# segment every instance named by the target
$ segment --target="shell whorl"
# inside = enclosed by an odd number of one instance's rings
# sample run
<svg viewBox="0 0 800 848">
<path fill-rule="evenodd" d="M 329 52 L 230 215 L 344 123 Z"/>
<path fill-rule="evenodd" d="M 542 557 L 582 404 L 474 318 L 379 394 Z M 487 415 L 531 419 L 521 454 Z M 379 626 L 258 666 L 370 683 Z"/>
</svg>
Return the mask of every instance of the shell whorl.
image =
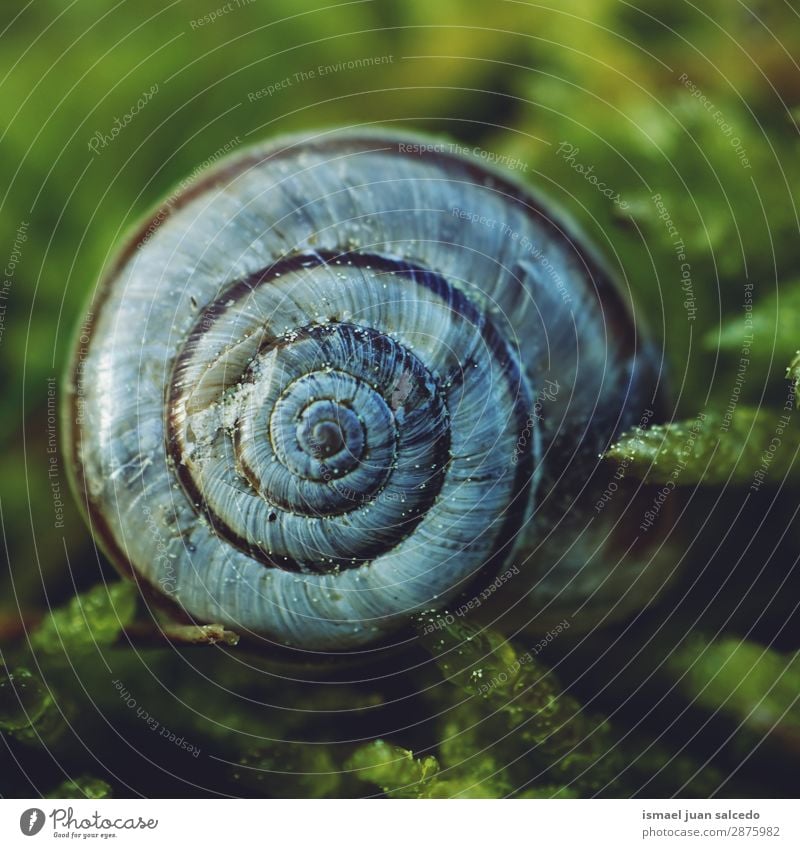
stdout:
<svg viewBox="0 0 800 848">
<path fill-rule="evenodd" d="M 609 277 L 586 247 L 526 191 L 460 157 L 435 155 L 405 136 L 335 133 L 316 139 L 290 139 L 237 156 L 164 207 L 123 253 L 95 301 L 91 342 L 80 358 L 75 385 L 74 472 L 93 524 L 115 562 L 129 564 L 141 580 L 199 622 L 218 622 L 282 645 L 321 651 L 355 649 L 378 641 L 419 611 L 445 605 L 533 543 L 554 509 L 540 505 L 542 491 L 573 487 L 617 429 L 629 423 L 650 363 L 637 364 L 633 326 Z M 538 390 L 547 376 L 560 385 L 540 426 L 529 427 Z"/>
</svg>

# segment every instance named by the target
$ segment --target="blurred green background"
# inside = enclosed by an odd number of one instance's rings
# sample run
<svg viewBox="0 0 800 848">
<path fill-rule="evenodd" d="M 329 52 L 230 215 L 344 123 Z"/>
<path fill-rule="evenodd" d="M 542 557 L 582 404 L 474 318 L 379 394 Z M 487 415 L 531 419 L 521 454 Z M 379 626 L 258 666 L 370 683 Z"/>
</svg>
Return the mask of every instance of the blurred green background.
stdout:
<svg viewBox="0 0 800 848">
<path fill-rule="evenodd" d="M 758 328 L 740 398 L 749 405 L 781 410 L 787 396 L 786 368 L 795 350 L 800 308 L 798 214 L 800 69 L 793 46 L 800 43 L 800 17 L 795 3 L 661 0 L 637 5 L 613 0 L 548 0 L 542 3 L 373 0 L 327 6 L 305 0 L 180 0 L 170 3 L 147 0 L 3 3 L 0 13 L 0 258 L 6 268 L 0 344 L 0 494 L 5 566 L 0 577 L 0 634 L 7 663 L 24 661 L 26 636 L 47 611 L 113 574 L 94 548 L 69 492 L 62 461 L 56 478 L 64 505 L 60 527 L 49 472 L 48 379 L 60 377 L 87 300 L 121 236 L 178 183 L 222 148 L 239 148 L 280 133 L 331 126 L 387 125 L 437 133 L 528 164 L 520 177 L 536 185 L 581 222 L 630 287 L 638 311 L 664 349 L 678 418 L 692 418 L 701 409 L 724 411 L 735 383 L 746 284 L 752 284 Z M 686 780 L 711 759 L 702 793 L 791 793 L 786 751 L 800 751 L 796 709 L 798 629 L 796 488 L 769 486 L 748 502 L 736 487 L 694 489 L 682 520 L 688 572 L 679 609 L 645 618 L 633 641 L 651 647 L 630 666 L 628 641 L 611 632 L 606 667 L 583 647 L 556 655 L 561 683 L 598 713 L 612 714 L 611 729 L 635 726 L 644 754 L 640 772 L 606 791 L 611 794 L 685 791 Z M 87 775 L 116 794 L 276 793 L 275 781 L 235 778 L 223 767 L 156 746 L 147 754 L 166 766 L 127 765 L 115 773 L 72 739 L 54 759 L 11 733 L 23 765 L 0 782 L 3 795 L 52 792 L 63 779 Z M 181 660 L 157 654 L 129 661 L 128 680 L 173 675 L 180 698 L 159 694 L 165 726 L 188 723 L 206 751 L 233 747 L 235 763 L 251 749 L 198 725 L 197 678 L 180 678 Z M 245 736 L 323 741 L 322 731 L 285 718 L 279 697 L 252 722 L 219 692 L 204 703 Z M 758 678 L 739 709 L 727 689 L 705 704 L 688 682 L 698 656 L 717 670 L 730 658 L 731 680 Z M 298 794 L 360 794 L 423 778 L 392 775 L 371 782 L 317 776 L 296 784 Z M 118 729 L 134 735 L 143 731 L 118 704 L 119 695 L 92 691 L 93 675 L 79 664 L 76 675 L 109 717 L 108 744 L 116 751 Z M 347 756 L 319 748 L 277 771 L 339 771 Z M 670 232 L 651 197 L 658 193 L 684 243 L 691 278 L 687 289 Z M 769 746 L 777 731 L 747 717 L 769 692 L 782 746 Z M 433 727 L 390 741 L 437 755 Z M 386 705 L 392 693 L 347 690 L 340 703 Z M 600 192 L 576 164 L 588 167 L 625 202 L 625 209 Z M 376 740 L 392 722 L 397 705 L 368 725 Z M 495 792 L 506 795 L 523 785 L 526 772 L 517 770 Z M 58 663 L 39 675 L 75 689 Z M 321 710 L 342 708 L 316 690 L 305 694 Z M 622 695 L 642 678 L 650 682 L 635 700 L 623 705 Z M 268 772 L 285 754 L 273 746 L 259 761 Z M 609 669 L 626 670 L 611 687 L 600 681 Z M 533 786 L 572 785 L 550 773 Z M 578 794 L 590 794 L 604 783 L 575 783 Z M 660 739 L 665 720 L 675 719 L 674 737 Z M 347 68 L 356 59 L 381 60 L 366 68 Z M 154 92 L 129 120 L 125 118 L 147 91 Z M 657 755 L 645 742 L 659 736 Z M 112 134 L 117 119 L 128 125 Z"/>
</svg>

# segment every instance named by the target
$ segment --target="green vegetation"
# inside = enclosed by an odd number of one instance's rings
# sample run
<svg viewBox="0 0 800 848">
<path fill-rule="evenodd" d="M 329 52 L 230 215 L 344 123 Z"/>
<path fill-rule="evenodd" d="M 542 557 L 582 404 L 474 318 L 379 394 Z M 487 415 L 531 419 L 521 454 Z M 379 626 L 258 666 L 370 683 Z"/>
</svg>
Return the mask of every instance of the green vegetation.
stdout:
<svg viewBox="0 0 800 848">
<path fill-rule="evenodd" d="M 103 798 L 148 795 L 500 797 L 779 795 L 792 791 L 798 756 L 798 634 L 797 383 L 800 378 L 800 240 L 798 236 L 800 74 L 789 46 L 800 41 L 800 17 L 786 3 L 758 3 L 758 16 L 730 0 L 628 4 L 613 0 L 472 4 L 452 0 L 357 3 L 324 9 L 306 0 L 261 0 L 199 24 L 216 6 L 201 0 L 104 3 L 38 0 L 0 9 L 0 92 L 5 118 L 0 129 L 0 269 L 0 506 L 7 563 L 0 578 L 0 795 Z M 185 645 L 144 639 L 134 623 L 154 625 L 134 586 L 122 583 L 93 544 L 68 487 L 57 407 L 63 397 L 59 382 L 95 284 L 126 231 L 205 162 L 278 133 L 368 123 L 433 132 L 525 164 L 510 171 L 545 192 L 577 219 L 621 277 L 626 298 L 662 348 L 674 402 L 664 422 L 618 437 L 606 460 L 640 482 L 675 488 L 670 505 L 680 518 L 668 541 L 682 572 L 664 601 L 633 621 L 585 636 L 569 631 L 536 656 L 526 633 L 503 635 L 457 618 L 420 637 L 398 664 L 396 655 L 298 670 L 227 644 Z"/>
</svg>

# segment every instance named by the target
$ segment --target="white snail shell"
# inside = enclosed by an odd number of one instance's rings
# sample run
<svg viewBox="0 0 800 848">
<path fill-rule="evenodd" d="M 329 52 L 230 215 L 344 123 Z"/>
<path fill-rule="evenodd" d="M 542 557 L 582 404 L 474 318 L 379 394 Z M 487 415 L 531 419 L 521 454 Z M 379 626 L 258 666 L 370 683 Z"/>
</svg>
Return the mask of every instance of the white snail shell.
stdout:
<svg viewBox="0 0 800 848">
<path fill-rule="evenodd" d="M 163 206 L 128 243 L 94 299 L 89 343 L 80 345 L 72 374 L 73 473 L 94 531 L 116 564 L 131 568 L 150 591 L 198 622 L 222 622 L 241 633 L 296 648 L 325 651 L 350 650 L 378 642 L 419 611 L 443 607 L 531 549 L 567 501 L 551 492 L 580 490 L 613 434 L 634 421 L 653 389 L 653 373 L 619 293 L 587 244 L 527 190 L 463 157 L 428 150 L 429 140 L 407 135 L 335 132 L 316 137 L 284 139 L 233 157 Z M 556 387 L 542 415 L 531 415 L 545 381 Z"/>
</svg>

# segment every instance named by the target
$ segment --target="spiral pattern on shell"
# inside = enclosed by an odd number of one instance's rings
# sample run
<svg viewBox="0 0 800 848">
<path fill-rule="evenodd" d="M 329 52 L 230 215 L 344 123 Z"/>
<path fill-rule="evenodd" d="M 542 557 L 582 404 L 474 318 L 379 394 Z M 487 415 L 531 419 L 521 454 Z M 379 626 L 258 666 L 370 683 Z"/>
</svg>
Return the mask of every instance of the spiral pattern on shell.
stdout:
<svg viewBox="0 0 800 848">
<path fill-rule="evenodd" d="M 117 565 L 130 567 L 153 594 L 198 622 L 222 622 L 243 633 L 295 648 L 327 651 L 359 648 L 381 640 L 419 611 L 442 607 L 517 561 L 569 511 L 613 433 L 630 424 L 653 380 L 649 357 L 637 353 L 637 334 L 619 293 L 591 249 L 528 191 L 462 157 L 438 154 L 414 136 L 332 132 L 318 138 L 290 138 L 234 157 L 164 206 L 125 249 L 94 300 L 91 339 L 75 361 L 73 403 L 75 476 L 94 530 Z M 543 414 L 532 415 L 545 382 L 557 387 Z"/>
</svg>

